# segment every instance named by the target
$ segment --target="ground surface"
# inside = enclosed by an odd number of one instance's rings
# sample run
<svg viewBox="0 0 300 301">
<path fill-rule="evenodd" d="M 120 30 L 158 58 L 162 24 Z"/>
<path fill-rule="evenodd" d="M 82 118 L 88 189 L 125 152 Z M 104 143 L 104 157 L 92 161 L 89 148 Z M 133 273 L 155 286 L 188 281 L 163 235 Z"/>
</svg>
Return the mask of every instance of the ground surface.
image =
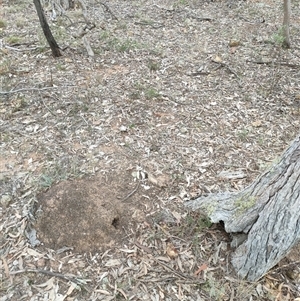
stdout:
<svg viewBox="0 0 300 301">
<path fill-rule="evenodd" d="M 299 132 L 300 100 L 299 2 L 293 3 L 293 17 L 291 21 L 292 50 L 281 49 L 282 2 L 278 1 L 137 1 L 114 0 L 103 3 L 87 0 L 87 17 L 96 27 L 85 32 L 95 56 L 89 56 L 81 38 L 76 37 L 85 25 L 79 5 L 49 23 L 59 45 L 64 49 L 62 58 L 53 58 L 41 31 L 32 1 L 2 1 L 0 21 L 0 74 L 1 78 L 0 105 L 0 210 L 1 275 L 0 300 L 271 300 L 295 300 L 299 297 L 298 264 L 300 257 L 297 249 L 258 283 L 247 283 L 237 278 L 230 266 L 230 239 L 219 224 L 209 227 L 209 222 L 198 213 L 188 212 L 184 207 L 185 200 L 210 192 L 242 189 L 266 168 L 288 145 Z M 47 1 L 44 6 L 50 20 L 51 8 Z"/>
</svg>

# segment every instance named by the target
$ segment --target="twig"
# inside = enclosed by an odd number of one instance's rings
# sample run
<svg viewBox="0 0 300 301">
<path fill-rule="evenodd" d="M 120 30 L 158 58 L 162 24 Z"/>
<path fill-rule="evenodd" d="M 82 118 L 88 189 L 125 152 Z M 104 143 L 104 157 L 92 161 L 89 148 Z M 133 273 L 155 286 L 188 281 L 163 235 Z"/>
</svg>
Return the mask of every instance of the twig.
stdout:
<svg viewBox="0 0 300 301">
<path fill-rule="evenodd" d="M 212 21 L 213 19 L 209 17 L 200 17 L 193 15 L 189 15 L 190 18 L 195 19 L 199 21 Z"/>
<path fill-rule="evenodd" d="M 20 52 L 26 51 L 30 51 L 38 49 L 38 47 L 29 48 L 25 49 L 20 49 L 18 48 L 5 45 L 4 47 L 7 49 Z"/>
<path fill-rule="evenodd" d="M 78 285 L 82 285 L 82 282 L 74 277 L 68 276 L 60 273 L 48 271 L 47 270 L 35 269 L 21 269 L 23 270 L 19 270 L 10 272 L 10 275 L 15 275 L 23 273 L 34 273 L 43 274 L 49 276 L 56 277 L 65 280 L 70 281 Z M 88 291 L 89 291 L 86 287 L 84 288 Z"/>
<path fill-rule="evenodd" d="M 214 72 L 215 71 L 221 68 L 221 67 L 225 67 L 229 73 L 231 73 L 237 77 L 239 80 L 240 78 L 235 71 L 232 70 L 227 64 L 213 60 L 213 62 L 218 64 L 220 65 L 216 68 L 215 68 Z"/>
<path fill-rule="evenodd" d="M 53 116 L 57 117 L 57 115 L 48 107 L 44 101 L 43 99 L 42 102 L 45 107 Z"/>
<path fill-rule="evenodd" d="M 137 242 L 135 242 L 135 245 L 139 248 L 147 252 L 147 253 L 152 255 L 152 259 L 159 264 L 169 271 L 170 271 L 174 274 L 180 278 L 184 280 L 186 280 L 188 279 L 193 281 L 194 279 L 195 278 L 189 275 L 185 275 L 182 273 L 177 271 L 168 265 L 157 259 L 153 256 L 151 249 L 145 246 L 144 246 Z M 199 283 L 199 281 L 196 282 Z"/>
<path fill-rule="evenodd" d="M 108 5 L 102 2 L 99 3 L 104 6 L 108 12 L 112 15 L 113 19 L 118 20 L 118 19 L 108 6 Z"/>
<path fill-rule="evenodd" d="M 158 5 L 154 4 L 153 6 L 154 6 L 162 10 L 165 10 L 169 12 L 173 12 L 176 10 L 173 8 L 167 8 L 161 7 Z"/>
<path fill-rule="evenodd" d="M 153 258 L 157 263 L 161 265 L 166 269 L 176 275 L 180 278 L 185 280 L 188 279 L 192 279 L 194 278 L 188 275 L 189 276 L 187 276 L 182 273 L 179 272 L 172 268 L 168 265 L 159 260 L 154 257 Z"/>
<path fill-rule="evenodd" d="M 266 61 L 256 61 L 246 60 L 247 63 L 251 63 L 265 65 L 278 65 L 285 66 L 293 68 L 300 68 L 300 65 L 294 64 L 284 63 L 280 62 Z"/>
<path fill-rule="evenodd" d="M 121 202 L 123 202 L 127 200 L 129 198 L 138 190 L 140 183 L 140 181 L 138 181 L 134 189 L 133 188 L 133 192 L 132 190 L 125 198 L 123 198 Z"/>
<path fill-rule="evenodd" d="M 209 75 L 212 73 L 205 71 L 198 71 L 194 72 L 188 75 L 193 76 L 205 75 Z"/>
<path fill-rule="evenodd" d="M 161 96 L 166 98 L 171 101 L 177 104 L 184 105 L 191 105 L 191 103 L 185 103 L 175 100 L 174 97 L 173 97 L 170 95 L 162 94 Z"/>
<path fill-rule="evenodd" d="M 164 24 L 156 22 L 157 23 L 153 22 L 141 21 L 139 22 L 134 22 L 135 25 L 141 25 L 150 26 L 155 29 L 157 29 L 165 26 L 164 25 Z"/>
<path fill-rule="evenodd" d="M 23 88 L 15 90 L 5 91 L 0 91 L 0 96 L 1 94 L 3 95 L 15 93 L 26 91 L 31 91 L 31 90 L 35 91 L 39 91 L 51 89 L 56 88 L 54 87 L 44 87 L 42 88 Z"/>
</svg>

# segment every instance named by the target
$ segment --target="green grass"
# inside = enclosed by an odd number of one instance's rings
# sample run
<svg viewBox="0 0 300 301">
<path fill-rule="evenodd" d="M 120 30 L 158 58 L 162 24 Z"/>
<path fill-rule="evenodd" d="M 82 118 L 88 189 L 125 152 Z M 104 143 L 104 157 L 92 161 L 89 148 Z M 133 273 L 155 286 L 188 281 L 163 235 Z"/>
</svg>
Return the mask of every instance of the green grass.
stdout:
<svg viewBox="0 0 300 301">
<path fill-rule="evenodd" d="M 21 37 L 15 36 L 9 36 L 7 39 L 7 41 L 10 45 L 20 43 L 22 39 Z"/>
<path fill-rule="evenodd" d="M 4 20 L 0 19 L 0 28 L 5 28 L 6 26 L 6 22 Z"/>
<path fill-rule="evenodd" d="M 284 36 L 283 31 L 284 33 L 284 28 L 282 27 L 280 28 L 279 28 L 277 32 L 273 34 L 271 38 L 271 42 L 278 46 L 282 46 L 284 42 Z"/>
<path fill-rule="evenodd" d="M 144 93 L 147 100 L 153 100 L 151 99 L 159 98 L 160 96 L 159 92 L 156 89 L 152 88 L 148 88 Z"/>
<path fill-rule="evenodd" d="M 120 52 L 128 52 L 131 50 L 141 49 L 142 47 L 143 46 L 136 41 L 132 39 L 127 39 L 123 40 L 113 35 L 111 32 L 107 31 L 102 31 L 99 37 L 101 41 L 101 45 L 108 50 L 114 50 Z"/>
</svg>

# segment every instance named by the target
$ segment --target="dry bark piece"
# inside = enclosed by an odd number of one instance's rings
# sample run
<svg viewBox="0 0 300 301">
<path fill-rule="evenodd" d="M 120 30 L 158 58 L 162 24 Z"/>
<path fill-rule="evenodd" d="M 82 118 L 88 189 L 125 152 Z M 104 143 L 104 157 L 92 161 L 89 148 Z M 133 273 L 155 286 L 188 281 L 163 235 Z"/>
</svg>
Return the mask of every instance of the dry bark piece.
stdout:
<svg viewBox="0 0 300 301">
<path fill-rule="evenodd" d="M 287 150 L 283 154 L 279 161 L 275 164 L 248 187 L 241 192 L 233 193 L 226 192 L 224 193 L 213 194 L 187 202 L 186 206 L 194 210 L 201 209 L 205 211 L 210 218 L 212 222 L 217 223 L 223 220 L 226 232 L 231 233 L 246 233 L 247 237 L 236 249 L 232 257 L 232 263 L 238 274 L 242 277 L 252 281 L 258 280 L 271 268 L 287 255 L 291 248 L 297 244 L 300 240 L 300 230 L 299 223 L 300 213 L 299 209 L 300 205 L 299 191 L 300 187 L 300 136 L 298 136 Z"/>
</svg>

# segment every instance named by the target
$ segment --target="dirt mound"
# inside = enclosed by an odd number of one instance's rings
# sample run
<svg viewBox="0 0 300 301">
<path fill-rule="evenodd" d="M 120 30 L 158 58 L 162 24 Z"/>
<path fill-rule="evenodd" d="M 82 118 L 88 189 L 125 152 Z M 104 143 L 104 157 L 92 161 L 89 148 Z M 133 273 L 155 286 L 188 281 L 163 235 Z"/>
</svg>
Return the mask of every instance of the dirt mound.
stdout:
<svg viewBox="0 0 300 301">
<path fill-rule="evenodd" d="M 38 196 L 38 204 L 43 211 L 37 220 L 36 228 L 39 240 L 48 248 L 57 249 L 64 247 L 73 247 L 76 252 L 96 251 L 105 249 L 115 244 L 115 242 L 120 242 L 128 235 L 133 233 L 130 229 L 137 223 L 141 223 L 145 221 L 146 217 L 146 211 L 152 207 L 151 204 L 158 194 L 158 188 L 154 187 L 146 187 L 137 180 L 135 181 L 130 172 L 125 172 L 106 176 L 99 176 L 92 178 L 62 182 L 54 186 L 45 193 Z"/>
</svg>

